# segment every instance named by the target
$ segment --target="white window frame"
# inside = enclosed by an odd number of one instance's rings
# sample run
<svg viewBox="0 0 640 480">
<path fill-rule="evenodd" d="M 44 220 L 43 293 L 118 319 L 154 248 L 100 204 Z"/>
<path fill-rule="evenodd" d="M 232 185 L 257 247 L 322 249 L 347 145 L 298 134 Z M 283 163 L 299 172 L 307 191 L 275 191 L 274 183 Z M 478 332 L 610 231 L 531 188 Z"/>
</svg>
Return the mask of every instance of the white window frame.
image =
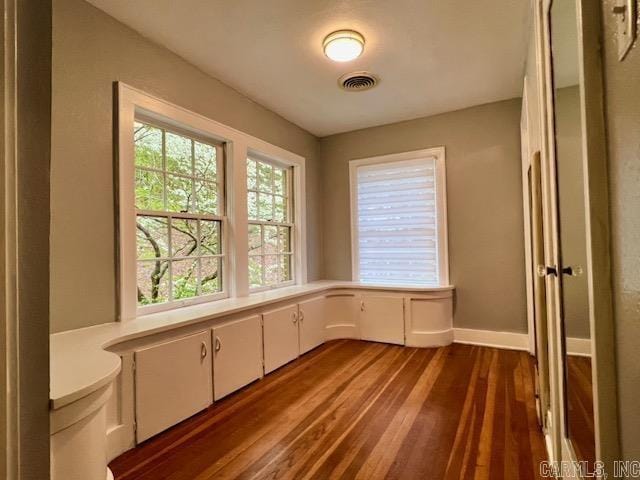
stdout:
<svg viewBox="0 0 640 480">
<path fill-rule="evenodd" d="M 150 117 L 137 113 L 135 117 L 135 121 L 146 124 L 166 132 L 175 134 L 191 140 L 208 144 L 216 149 L 216 183 L 219 201 L 217 214 L 190 212 L 177 212 L 165 210 L 157 211 L 136 209 L 136 216 L 157 217 L 165 218 L 171 222 L 175 219 L 207 220 L 220 222 L 220 246 L 221 253 L 217 255 L 207 255 L 206 257 L 212 258 L 216 257 L 221 259 L 221 275 L 220 279 L 222 290 L 217 292 L 184 299 L 170 300 L 161 303 L 142 306 L 137 306 L 137 315 L 147 314 L 170 309 L 227 298 L 229 294 L 226 284 L 228 267 L 227 242 L 228 220 L 226 214 L 225 167 L 225 150 L 224 145 L 209 138 L 184 129 L 165 124 L 156 117 Z M 144 167 L 141 170 L 159 173 L 163 176 L 166 186 L 166 178 L 169 173 L 166 169 L 160 170 Z M 169 249 L 168 256 L 165 260 L 171 263 L 174 257 L 171 253 L 171 229 L 168 227 L 168 235 Z M 195 181 L 198 177 L 181 174 L 174 175 L 184 178 L 190 178 Z M 193 261 L 204 257 L 200 255 L 192 255 Z M 165 198 L 167 193 L 165 187 L 164 192 Z M 134 158 L 134 172 L 136 167 Z M 163 146 L 163 157 L 165 156 Z"/>
<path fill-rule="evenodd" d="M 133 133 L 136 118 L 155 119 L 161 124 L 224 144 L 225 148 L 224 182 L 226 217 L 222 225 L 223 233 L 222 250 L 225 254 L 223 268 L 223 297 L 244 297 L 249 295 L 248 276 L 248 235 L 246 158 L 253 155 L 269 159 L 292 168 L 292 196 L 303 201 L 294 201 L 293 215 L 295 219 L 293 237 L 295 285 L 307 283 L 306 255 L 305 158 L 252 136 L 156 97 L 118 81 L 115 88 L 116 100 L 115 133 L 117 222 L 118 234 L 117 262 L 118 320 L 129 320 L 152 311 L 171 310 L 196 303 L 209 302 L 210 298 L 198 297 L 150 306 L 137 307 L 136 250 L 135 161 Z"/>
<path fill-rule="evenodd" d="M 249 287 L 251 293 L 258 293 L 263 291 L 272 290 L 296 284 L 296 237 L 296 228 L 297 218 L 295 212 L 295 208 L 297 203 L 293 186 L 293 172 L 289 165 L 283 164 L 275 160 L 259 155 L 253 154 L 249 154 L 247 158 L 258 162 L 267 163 L 287 170 L 287 186 L 288 192 L 287 197 L 288 222 L 253 220 L 249 219 L 247 214 L 247 225 L 252 224 L 266 226 L 285 226 L 291 228 L 290 242 L 291 250 L 291 280 L 270 285 L 265 285 L 258 287 Z M 262 278 L 264 283 L 265 274 L 263 262 Z M 262 244 L 264 248 L 264 230 L 262 230 L 263 233 Z M 247 194 L 252 191 L 247 188 Z M 265 257 L 264 253 L 259 256 Z"/>
<path fill-rule="evenodd" d="M 449 286 L 449 268 L 447 218 L 446 174 L 445 159 L 445 146 L 373 157 L 350 160 L 349 164 L 350 186 L 351 234 L 352 281 L 359 281 L 359 252 L 358 217 L 358 194 L 357 171 L 359 167 L 370 165 L 415 160 L 427 158 L 435 158 L 436 174 L 436 199 L 438 223 L 438 243 L 439 287 Z M 417 289 L 425 286 L 416 285 Z"/>
</svg>

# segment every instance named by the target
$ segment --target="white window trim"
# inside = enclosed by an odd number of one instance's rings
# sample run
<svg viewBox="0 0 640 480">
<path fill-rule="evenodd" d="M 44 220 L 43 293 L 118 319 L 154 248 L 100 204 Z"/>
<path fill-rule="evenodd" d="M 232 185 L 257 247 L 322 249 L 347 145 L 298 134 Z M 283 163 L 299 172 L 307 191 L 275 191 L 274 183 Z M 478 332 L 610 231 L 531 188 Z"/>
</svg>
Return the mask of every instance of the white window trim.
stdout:
<svg viewBox="0 0 640 480">
<path fill-rule="evenodd" d="M 349 164 L 350 186 L 351 235 L 352 281 L 359 281 L 359 243 L 358 232 L 357 169 L 361 166 L 421 159 L 435 156 L 436 174 L 436 198 L 438 217 L 438 229 L 440 286 L 449 286 L 449 268 L 447 218 L 446 174 L 445 159 L 445 146 L 431 148 L 394 154 L 350 160 Z"/>
<path fill-rule="evenodd" d="M 247 224 L 254 224 L 278 226 L 286 226 L 291 228 L 291 237 L 290 241 L 291 245 L 291 258 L 293 265 L 291 273 L 292 279 L 284 282 L 256 287 L 249 287 L 250 294 L 272 290 L 296 284 L 296 267 L 295 262 L 297 261 L 296 254 L 296 223 L 298 222 L 296 214 L 296 208 L 297 200 L 295 197 L 295 191 L 293 183 L 293 172 L 287 174 L 288 192 L 287 197 L 287 205 L 289 221 L 285 222 L 254 220 L 249 219 L 247 214 Z M 248 158 L 255 161 L 267 163 L 287 169 L 289 165 L 284 164 L 275 160 L 268 158 L 263 155 L 249 153 Z M 247 189 L 247 193 L 254 190 Z M 265 253 L 260 255 L 264 259 Z M 264 278 L 264 264 L 263 266 L 263 280 Z"/>
<path fill-rule="evenodd" d="M 118 303 L 118 320 L 128 320 L 140 315 L 136 294 L 136 284 L 135 167 L 133 137 L 133 123 L 137 116 L 155 119 L 168 126 L 174 125 L 181 130 L 186 130 L 225 144 L 225 187 L 226 221 L 223 221 L 224 237 L 222 248 L 225 255 L 223 278 L 223 295 L 216 294 L 216 298 L 227 297 L 244 297 L 249 295 L 248 276 L 248 235 L 246 158 L 253 155 L 270 159 L 293 168 L 293 197 L 302 201 L 294 201 L 294 272 L 295 284 L 305 284 L 307 280 L 306 253 L 305 158 L 176 105 L 145 93 L 121 82 L 116 83 L 116 148 L 117 187 L 118 265 L 117 279 Z M 196 303 L 211 301 L 208 295 L 162 306 L 158 304 L 158 309 L 169 310 Z M 150 313 L 148 308 L 143 312 Z"/>
</svg>

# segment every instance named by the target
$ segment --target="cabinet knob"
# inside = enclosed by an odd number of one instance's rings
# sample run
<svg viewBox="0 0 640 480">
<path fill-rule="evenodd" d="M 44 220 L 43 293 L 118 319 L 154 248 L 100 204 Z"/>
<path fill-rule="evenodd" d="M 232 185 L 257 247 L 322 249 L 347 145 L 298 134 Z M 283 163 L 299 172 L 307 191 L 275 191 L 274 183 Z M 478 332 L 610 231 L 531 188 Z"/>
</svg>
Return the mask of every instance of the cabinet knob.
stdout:
<svg viewBox="0 0 640 480">
<path fill-rule="evenodd" d="M 220 338 L 216 336 L 215 341 L 215 352 L 219 352 L 221 350 L 222 344 Z"/>
<path fill-rule="evenodd" d="M 207 346 L 205 342 L 203 341 L 201 344 L 201 359 L 205 359 L 208 353 Z"/>
<path fill-rule="evenodd" d="M 300 321 L 304 321 L 304 311 L 300 310 L 299 315 L 299 319 Z"/>
<path fill-rule="evenodd" d="M 292 315 L 292 321 L 294 324 L 297 323 L 298 319 L 298 316 L 296 312 L 293 312 Z"/>
<path fill-rule="evenodd" d="M 365 303 L 363 299 L 361 302 L 361 307 L 360 305 L 361 311 L 363 311 L 364 313 L 365 309 Z"/>
</svg>

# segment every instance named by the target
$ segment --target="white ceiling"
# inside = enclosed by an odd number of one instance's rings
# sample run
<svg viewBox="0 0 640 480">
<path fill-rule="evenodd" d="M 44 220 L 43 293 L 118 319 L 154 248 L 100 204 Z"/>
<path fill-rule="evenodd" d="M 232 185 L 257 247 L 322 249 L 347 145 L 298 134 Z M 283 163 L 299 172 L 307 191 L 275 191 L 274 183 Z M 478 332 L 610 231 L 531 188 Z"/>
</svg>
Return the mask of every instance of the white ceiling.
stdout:
<svg viewBox="0 0 640 480">
<path fill-rule="evenodd" d="M 316 135 L 321 136 L 429 115 L 520 96 L 526 51 L 528 0 L 180 0 L 87 0 L 94 5 L 249 97 Z M 333 63 L 324 56 L 321 46 L 324 37 L 333 30 L 353 28 L 366 37 L 365 53 L 357 60 L 345 64 Z M 344 72 L 366 70 L 380 76 L 381 82 L 375 89 L 364 92 L 344 92 L 337 87 L 337 80 Z"/>
</svg>

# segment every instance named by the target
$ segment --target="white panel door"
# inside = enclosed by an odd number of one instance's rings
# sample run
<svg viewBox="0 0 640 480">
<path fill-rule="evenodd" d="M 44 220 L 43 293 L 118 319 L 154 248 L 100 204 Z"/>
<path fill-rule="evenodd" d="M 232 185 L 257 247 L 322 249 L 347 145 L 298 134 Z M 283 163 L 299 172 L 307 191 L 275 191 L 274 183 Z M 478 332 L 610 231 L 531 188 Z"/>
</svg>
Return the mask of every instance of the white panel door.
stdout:
<svg viewBox="0 0 640 480">
<path fill-rule="evenodd" d="M 317 347 L 325 342 L 326 298 L 323 296 L 307 300 L 299 303 L 299 321 L 300 343 L 300 354 L 305 353 Z"/>
<path fill-rule="evenodd" d="M 298 327 L 298 306 L 297 304 L 263 313 L 264 370 L 265 374 L 270 372 L 291 361 L 298 357 L 299 348 Z"/>
<path fill-rule="evenodd" d="M 361 299 L 359 321 L 360 330 L 362 339 L 365 340 L 404 345 L 404 310 L 403 305 L 404 299 L 401 297 L 378 295 L 363 295 Z"/>
<path fill-rule="evenodd" d="M 214 350 L 213 366 L 214 370 L 214 398 L 217 400 L 229 394 L 258 379 L 262 376 L 262 334 L 259 314 L 254 316 L 229 323 L 212 329 Z"/>
<path fill-rule="evenodd" d="M 206 330 L 198 333 L 135 351 L 136 373 L 135 385 L 136 389 L 136 407 L 137 441 L 140 442 L 156 434 L 206 408 L 212 403 L 212 381 L 211 340 L 210 331 Z"/>
</svg>

